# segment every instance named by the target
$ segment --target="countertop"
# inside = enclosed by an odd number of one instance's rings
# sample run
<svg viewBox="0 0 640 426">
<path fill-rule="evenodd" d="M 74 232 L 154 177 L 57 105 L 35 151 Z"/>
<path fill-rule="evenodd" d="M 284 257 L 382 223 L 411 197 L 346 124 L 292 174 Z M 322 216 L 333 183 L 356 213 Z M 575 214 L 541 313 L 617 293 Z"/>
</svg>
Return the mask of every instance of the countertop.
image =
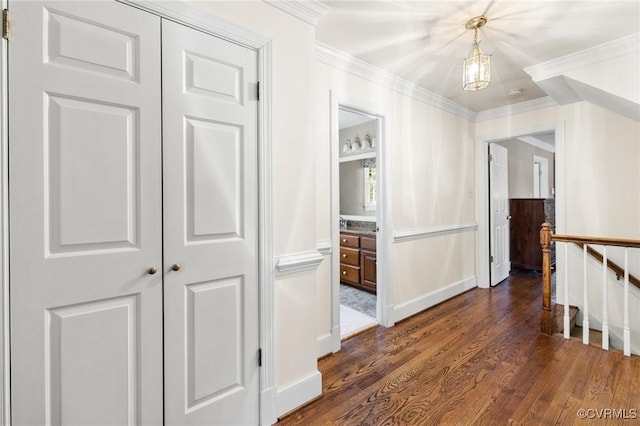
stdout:
<svg viewBox="0 0 640 426">
<path fill-rule="evenodd" d="M 345 229 L 341 229 L 339 233 L 347 233 L 361 235 L 372 236 L 376 236 L 376 231 L 366 228 L 347 227 L 349 228 Z"/>
</svg>

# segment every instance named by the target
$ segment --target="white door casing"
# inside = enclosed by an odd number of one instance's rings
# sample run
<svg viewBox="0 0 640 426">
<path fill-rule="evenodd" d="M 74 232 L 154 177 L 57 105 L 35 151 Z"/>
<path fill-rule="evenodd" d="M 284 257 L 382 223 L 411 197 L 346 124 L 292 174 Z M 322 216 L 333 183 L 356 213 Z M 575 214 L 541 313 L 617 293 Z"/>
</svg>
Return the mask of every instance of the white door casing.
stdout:
<svg viewBox="0 0 640 426">
<path fill-rule="evenodd" d="M 492 142 L 489 146 L 490 158 L 490 186 L 491 190 L 490 197 L 490 226 L 491 230 L 490 239 L 491 255 L 493 260 L 491 263 L 491 285 L 494 286 L 503 280 L 508 277 L 511 265 L 510 260 L 510 242 L 508 170 L 508 152 L 507 148 Z"/>
<path fill-rule="evenodd" d="M 11 4 L 14 21 L 9 59 L 10 159 L 11 384 L 12 416 L 13 424 L 161 424 L 162 418 L 162 274 L 147 274 L 147 267 L 162 268 L 161 213 L 160 18 L 114 2 L 16 2 Z"/>
<path fill-rule="evenodd" d="M 255 51 L 169 21 L 163 21 L 164 228 L 165 260 L 165 418 L 166 424 L 259 424 L 258 319 L 258 266 L 257 55 Z M 178 272 L 171 268 L 176 264 L 180 265 Z"/>
</svg>

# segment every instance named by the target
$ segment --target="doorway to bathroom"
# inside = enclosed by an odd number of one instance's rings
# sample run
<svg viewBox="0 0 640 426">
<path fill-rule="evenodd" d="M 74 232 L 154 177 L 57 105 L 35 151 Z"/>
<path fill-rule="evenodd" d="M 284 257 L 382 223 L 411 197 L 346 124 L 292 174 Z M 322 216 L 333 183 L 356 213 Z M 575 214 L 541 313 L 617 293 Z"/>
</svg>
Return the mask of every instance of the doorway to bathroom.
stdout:
<svg viewBox="0 0 640 426">
<path fill-rule="evenodd" d="M 343 105 L 338 107 L 338 127 L 337 142 L 338 160 L 337 187 L 339 195 L 338 214 L 339 244 L 336 248 L 339 253 L 337 265 L 334 269 L 338 281 L 340 338 L 344 340 L 378 324 L 378 292 L 380 283 L 378 279 L 378 223 L 379 185 L 378 150 L 382 133 L 381 118 L 370 113 Z"/>
</svg>

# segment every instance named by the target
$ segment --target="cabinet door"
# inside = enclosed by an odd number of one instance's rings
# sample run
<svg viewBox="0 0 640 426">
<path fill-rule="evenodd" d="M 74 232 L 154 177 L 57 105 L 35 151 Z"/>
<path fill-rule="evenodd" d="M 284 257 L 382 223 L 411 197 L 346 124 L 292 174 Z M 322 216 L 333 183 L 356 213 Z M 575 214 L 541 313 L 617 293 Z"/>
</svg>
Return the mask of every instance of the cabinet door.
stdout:
<svg viewBox="0 0 640 426">
<path fill-rule="evenodd" d="M 116 2 L 10 2 L 14 22 L 9 59 L 10 242 L 11 296 L 11 399 L 13 424 L 108 424 L 113 425 L 162 424 L 162 273 L 147 274 L 147 267 L 161 268 L 161 189 L 160 18 Z"/>
<path fill-rule="evenodd" d="M 361 283 L 363 287 L 375 293 L 376 291 L 377 261 L 376 254 L 377 253 L 368 251 L 362 250 L 360 255 L 361 259 Z"/>
<path fill-rule="evenodd" d="M 169 21 L 163 21 L 163 74 L 164 176 L 165 309 L 165 420 L 167 424 L 258 425 L 258 226 L 257 151 L 257 52 Z"/>
</svg>

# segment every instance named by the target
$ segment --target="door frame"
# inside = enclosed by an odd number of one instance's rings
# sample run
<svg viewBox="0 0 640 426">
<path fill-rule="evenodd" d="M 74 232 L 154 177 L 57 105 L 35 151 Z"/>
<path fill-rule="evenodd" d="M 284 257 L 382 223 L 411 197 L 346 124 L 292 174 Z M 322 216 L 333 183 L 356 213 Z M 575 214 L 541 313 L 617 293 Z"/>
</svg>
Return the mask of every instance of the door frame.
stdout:
<svg viewBox="0 0 640 426">
<path fill-rule="evenodd" d="M 260 83 L 260 101 L 258 105 L 258 149 L 259 263 L 258 267 L 259 303 L 259 336 L 262 353 L 262 365 L 260 369 L 259 407 L 261 424 L 272 424 L 277 421 L 275 371 L 274 298 L 273 260 L 272 175 L 271 171 L 272 157 L 272 45 L 271 39 L 208 14 L 182 2 L 155 2 L 148 0 L 114 0 L 254 50 L 258 53 L 258 79 Z M 8 63 L 7 41 L 3 37 L 0 42 L 1 71 L 0 76 L 0 304 L 2 311 L 0 315 L 0 424 L 11 425 L 10 398 L 9 310 L 8 229 L 8 83 L 7 73 Z M 0 0 L 3 9 L 8 7 L 8 0 Z"/>
<path fill-rule="evenodd" d="M 8 41 L 1 37 L 0 46 L 1 65 L 0 78 L 0 301 L 1 305 L 0 322 L 0 425 L 10 425 L 11 414 L 10 409 L 10 349 L 9 318 L 9 249 L 8 245 L 9 241 L 8 231 L 9 227 L 8 202 L 8 78 L 7 74 L 8 64 Z M 0 0 L 2 10 L 8 7 L 8 0 Z"/>
<path fill-rule="evenodd" d="M 379 132 L 376 150 L 377 182 L 376 223 L 378 230 L 376 238 L 377 273 L 377 292 L 376 303 L 377 321 L 386 328 L 394 325 L 393 319 L 391 315 L 393 306 L 392 292 L 391 269 L 388 255 L 390 251 L 391 223 L 388 209 L 390 197 L 390 181 L 388 172 L 390 163 L 386 120 L 385 116 L 377 111 L 377 107 L 364 100 L 337 93 L 333 89 L 330 93 L 330 104 L 331 182 L 330 186 L 331 196 L 331 239 L 332 243 L 331 258 L 331 346 L 333 353 L 341 349 L 340 322 L 340 284 L 339 277 L 340 265 L 339 252 L 340 233 L 339 220 L 340 215 L 339 160 L 340 147 L 339 134 L 339 109 L 345 109 L 379 120 Z"/>
<path fill-rule="evenodd" d="M 555 135 L 555 165 L 556 230 L 559 234 L 565 232 L 566 195 L 565 190 L 565 126 L 564 121 L 517 129 L 510 129 L 491 134 L 478 136 L 476 138 L 476 214 L 478 226 L 478 236 L 476 243 L 477 285 L 481 288 L 490 288 L 490 265 L 489 260 L 490 252 L 489 196 L 490 192 L 488 147 L 490 143 L 521 137 L 537 133 L 544 133 L 553 131 Z"/>
</svg>

